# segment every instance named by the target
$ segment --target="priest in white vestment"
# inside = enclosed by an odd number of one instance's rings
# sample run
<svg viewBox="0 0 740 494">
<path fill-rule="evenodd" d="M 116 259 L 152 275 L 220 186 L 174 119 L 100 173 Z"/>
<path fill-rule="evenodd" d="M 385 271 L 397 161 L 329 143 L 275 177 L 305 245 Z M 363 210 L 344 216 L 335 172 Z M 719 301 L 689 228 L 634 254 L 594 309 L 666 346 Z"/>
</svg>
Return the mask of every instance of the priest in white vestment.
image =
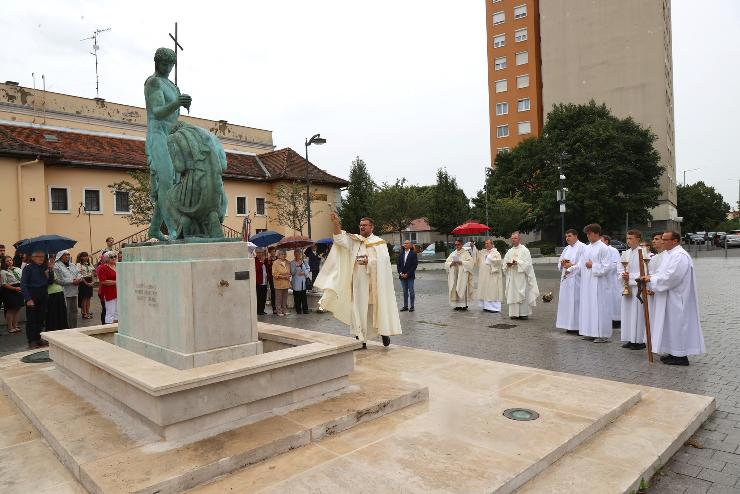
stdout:
<svg viewBox="0 0 740 494">
<path fill-rule="evenodd" d="M 393 274 L 386 242 L 379 237 L 373 234 L 374 222 L 369 218 L 363 218 L 360 222 L 360 235 L 352 234 L 342 231 L 338 216 L 332 212 L 331 219 L 334 228 L 333 247 L 313 285 L 324 291 L 319 303 L 320 310 L 330 311 L 339 320 L 350 326 L 350 332 L 366 346 L 367 340 L 381 335 L 384 346 L 390 345 L 390 336 L 398 335 L 402 332 L 393 283 Z"/>
<path fill-rule="evenodd" d="M 613 280 L 608 275 L 612 261 L 609 249 L 601 240 L 601 227 L 597 224 L 590 224 L 583 228 L 590 243 L 586 246 L 581 265 L 581 282 L 579 316 L 579 331 L 583 338 L 598 343 L 608 343 L 612 334 L 613 292 Z"/>
<path fill-rule="evenodd" d="M 504 293 L 503 286 L 503 282 L 502 259 L 500 254 L 494 246 L 492 240 L 485 240 L 484 245 L 484 249 L 478 253 L 476 260 L 478 267 L 478 274 L 477 295 L 483 311 L 497 313 L 501 311 L 501 301 Z"/>
<path fill-rule="evenodd" d="M 640 277 L 640 247 L 641 232 L 637 230 L 628 230 L 626 239 L 629 247 L 623 254 L 619 265 L 619 275 L 621 302 L 621 339 L 624 343 L 621 348 L 636 350 L 643 350 L 646 346 L 644 309 L 643 304 L 637 299 L 638 288 L 637 281 Z M 630 296 L 621 295 L 625 281 L 629 284 Z M 621 260 L 628 262 L 626 271 Z"/>
<path fill-rule="evenodd" d="M 577 230 L 569 229 L 565 235 L 566 246 L 559 259 L 558 266 L 560 273 L 560 287 L 556 323 L 557 328 L 563 329 L 572 334 L 578 334 L 579 327 L 580 289 L 580 264 L 586 246 L 578 240 Z"/>
<path fill-rule="evenodd" d="M 652 242 L 640 243 L 644 250 L 649 250 L 651 244 L 656 253 L 650 257 L 650 260 L 646 267 L 646 274 L 652 274 L 657 273 L 660 268 L 662 260 L 664 259 L 667 253 L 664 249 L 662 239 L 663 232 L 658 232 L 653 234 Z M 655 305 L 654 300 L 654 293 L 649 290 L 649 315 L 650 321 L 654 320 Z"/>
<path fill-rule="evenodd" d="M 448 293 L 450 305 L 456 310 L 467 310 L 470 301 L 473 300 L 473 276 L 475 261 L 468 250 L 464 248 L 461 240 L 457 239 L 455 242 L 455 249 L 448 257 L 445 262 L 445 268 L 448 274 Z"/>
<path fill-rule="evenodd" d="M 621 295 L 623 288 L 619 275 L 619 267 L 621 259 L 619 251 L 615 248 L 611 246 L 611 237 L 607 235 L 602 235 L 602 241 L 608 246 L 611 257 L 610 271 L 608 275 L 612 282 L 612 328 L 620 328 L 621 308 Z"/>
<path fill-rule="evenodd" d="M 662 242 L 666 253 L 657 272 L 644 278 L 653 292 L 655 308 L 654 319 L 651 324 L 652 349 L 654 353 L 664 353 L 660 360 L 665 364 L 685 366 L 689 365 L 688 355 L 697 355 L 705 352 L 705 348 L 700 321 L 697 290 L 693 262 L 689 254 L 680 245 L 680 235 L 676 232 L 667 231 L 663 233 Z"/>
<path fill-rule="evenodd" d="M 519 232 L 514 232 L 511 236 L 512 247 L 506 253 L 503 260 L 503 268 L 506 281 L 505 293 L 511 319 L 525 319 L 532 314 L 532 307 L 536 306 L 536 301 L 539 296 L 539 291 L 533 267 L 530 253 L 526 246 L 520 244 L 520 237 Z"/>
</svg>

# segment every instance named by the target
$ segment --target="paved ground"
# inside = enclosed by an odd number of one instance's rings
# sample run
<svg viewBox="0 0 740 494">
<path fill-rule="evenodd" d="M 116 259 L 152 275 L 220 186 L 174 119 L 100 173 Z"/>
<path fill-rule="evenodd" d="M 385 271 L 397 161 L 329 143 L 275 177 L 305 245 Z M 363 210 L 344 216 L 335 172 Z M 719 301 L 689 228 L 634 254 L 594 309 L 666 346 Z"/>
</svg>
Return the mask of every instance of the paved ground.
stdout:
<svg viewBox="0 0 740 494">
<path fill-rule="evenodd" d="M 554 329 L 557 295 L 558 277 L 551 266 L 537 266 L 536 270 L 541 292 L 555 291 L 553 303 L 538 305 L 533 318 L 527 321 L 512 321 L 503 316 L 488 314 L 476 309 L 463 313 L 453 311 L 445 301 L 446 284 L 444 272 L 436 271 L 418 273 L 416 313 L 401 313 L 404 335 L 392 339 L 396 344 L 547 369 L 714 396 L 719 410 L 702 426 L 690 443 L 700 447 L 684 446 L 653 481 L 649 493 L 672 494 L 705 493 L 740 493 L 740 306 L 740 249 L 734 249 L 726 259 L 722 251 L 701 252 L 696 261 L 702 321 L 708 354 L 692 359 L 691 367 L 669 367 L 660 363 L 648 364 L 645 353 L 620 349 L 617 331 L 611 344 L 593 344 Z M 313 314 L 304 315 L 292 314 L 284 318 L 268 315 L 261 319 L 287 325 L 346 335 L 346 327 L 336 322 L 329 314 Z M 21 335 L 9 335 L 0 328 L 0 355 L 25 349 L 25 338 Z M 508 330 L 489 327 L 497 324 L 514 324 Z M 92 309 L 99 314 L 99 305 Z M 84 320 L 85 325 L 97 322 Z"/>
</svg>

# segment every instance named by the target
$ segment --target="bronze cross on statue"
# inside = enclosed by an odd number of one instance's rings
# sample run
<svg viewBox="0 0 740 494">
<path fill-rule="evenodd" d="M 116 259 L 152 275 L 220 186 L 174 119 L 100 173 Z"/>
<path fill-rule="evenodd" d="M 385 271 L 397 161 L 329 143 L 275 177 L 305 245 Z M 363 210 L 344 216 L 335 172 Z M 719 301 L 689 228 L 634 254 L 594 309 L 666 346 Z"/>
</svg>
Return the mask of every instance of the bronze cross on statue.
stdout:
<svg viewBox="0 0 740 494">
<path fill-rule="evenodd" d="M 169 34 L 170 38 L 174 41 L 175 45 L 174 52 L 175 50 L 175 84 L 177 87 L 178 81 L 178 66 L 177 59 L 178 49 L 183 50 L 185 49 L 179 44 L 178 39 L 178 31 L 177 22 L 175 22 L 175 32 L 174 37 L 170 32 Z"/>
</svg>

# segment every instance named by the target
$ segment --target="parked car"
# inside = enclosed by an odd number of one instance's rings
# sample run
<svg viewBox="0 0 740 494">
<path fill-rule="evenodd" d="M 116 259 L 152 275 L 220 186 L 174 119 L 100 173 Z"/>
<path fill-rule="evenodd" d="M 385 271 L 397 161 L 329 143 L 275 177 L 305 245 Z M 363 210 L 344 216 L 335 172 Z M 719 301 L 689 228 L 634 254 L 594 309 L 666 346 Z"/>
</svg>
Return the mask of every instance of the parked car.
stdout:
<svg viewBox="0 0 740 494">
<path fill-rule="evenodd" d="M 727 247 L 729 248 L 736 247 L 740 247 L 740 234 L 728 234 L 726 237 Z"/>
<path fill-rule="evenodd" d="M 615 239 L 611 239 L 610 244 L 611 246 L 615 248 L 621 253 L 628 249 L 628 246 L 623 242 L 619 240 Z"/>
<path fill-rule="evenodd" d="M 429 260 L 431 260 L 436 259 L 435 244 L 433 243 L 427 246 L 419 255 L 420 259 Z"/>
<path fill-rule="evenodd" d="M 689 243 L 692 244 L 700 244 L 704 243 L 705 239 L 704 234 L 694 233 L 689 236 Z"/>
</svg>

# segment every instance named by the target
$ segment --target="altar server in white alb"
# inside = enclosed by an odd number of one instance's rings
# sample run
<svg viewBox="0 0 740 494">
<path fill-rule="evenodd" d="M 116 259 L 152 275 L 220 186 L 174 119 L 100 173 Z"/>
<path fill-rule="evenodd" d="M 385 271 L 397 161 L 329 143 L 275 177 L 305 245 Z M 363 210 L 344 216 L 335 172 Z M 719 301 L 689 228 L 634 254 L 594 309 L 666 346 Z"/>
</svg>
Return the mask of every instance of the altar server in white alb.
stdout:
<svg viewBox="0 0 740 494">
<path fill-rule="evenodd" d="M 621 258 L 618 250 L 611 245 L 611 237 L 607 235 L 602 235 L 602 240 L 608 248 L 611 255 L 611 259 L 610 270 L 608 274 L 611 281 L 612 295 L 612 328 L 620 328 L 621 310 L 621 295 L 623 288 L 623 286 L 619 277 L 619 267 Z"/>
<path fill-rule="evenodd" d="M 629 248 L 623 253 L 619 267 L 620 295 L 623 291 L 625 281 L 627 282 L 630 292 L 629 296 L 621 295 L 621 339 L 624 343 L 621 347 L 632 350 L 641 350 L 646 347 L 644 309 L 643 304 L 638 300 L 637 295 L 638 288 L 637 281 L 640 276 L 640 250 L 641 232 L 637 230 L 628 230 L 626 239 Z M 629 263 L 626 270 L 621 261 Z"/>
<path fill-rule="evenodd" d="M 457 310 L 467 310 L 469 302 L 473 300 L 473 277 L 475 260 L 467 249 L 463 248 L 463 244 L 460 239 L 456 239 L 455 244 L 455 249 L 448 257 L 445 262 L 445 268 L 448 274 L 448 293 L 450 306 Z"/>
<path fill-rule="evenodd" d="M 581 265 L 581 282 L 579 316 L 579 331 L 583 338 L 598 343 L 608 343 L 612 334 L 613 292 L 613 281 L 609 276 L 611 261 L 611 254 L 606 245 L 601 240 L 601 226 L 594 223 L 586 226 L 583 230 L 589 241 L 582 258 Z"/>
<path fill-rule="evenodd" d="M 650 260 L 646 267 L 646 274 L 652 274 L 657 273 L 660 268 L 661 263 L 667 254 L 664 248 L 662 240 L 663 232 L 653 233 L 652 242 L 640 243 L 644 250 L 649 250 L 651 245 L 656 254 L 651 254 Z M 649 317 L 652 322 L 655 318 L 654 315 L 655 311 L 654 294 L 651 289 L 649 292 Z"/>
<path fill-rule="evenodd" d="M 503 260 L 503 267 L 506 280 L 506 301 L 508 305 L 510 319 L 527 319 L 532 313 L 532 307 L 536 306 L 536 301 L 539 296 L 539 291 L 533 267 L 530 253 L 526 246 L 520 244 L 520 235 L 518 231 L 511 234 L 512 247 L 507 252 Z"/>
<path fill-rule="evenodd" d="M 642 279 L 649 283 L 649 287 L 655 294 L 653 298 L 655 306 L 654 319 L 651 323 L 652 349 L 654 353 L 664 353 L 660 360 L 666 365 L 689 366 L 688 356 L 705 353 L 705 348 L 700 321 L 697 292 L 693 262 L 689 254 L 680 245 L 680 236 L 677 232 L 665 231 L 662 237 L 662 242 L 665 252 L 659 268 L 656 273 L 646 276 Z"/>
<path fill-rule="evenodd" d="M 565 234 L 566 247 L 560 256 L 558 266 L 561 276 L 556 323 L 556 328 L 565 329 L 567 333 L 578 334 L 579 329 L 580 287 L 581 278 L 580 271 L 581 260 L 586 246 L 578 240 L 577 230 L 569 229 Z"/>
<path fill-rule="evenodd" d="M 313 285 L 323 290 L 323 295 L 319 302 L 319 309 L 329 311 L 339 320 L 350 326 L 350 332 L 366 346 L 367 340 L 381 335 L 384 346 L 390 345 L 390 336 L 401 335 L 401 325 L 394 291 L 393 274 L 386 242 L 379 237 L 373 234 L 374 223 L 371 218 L 362 218 L 359 225 L 360 235 L 342 232 L 338 216 L 332 212 L 331 219 L 334 228 L 333 247 Z"/>
<path fill-rule="evenodd" d="M 500 254 L 494 246 L 491 240 L 485 240 L 483 250 L 478 253 L 476 260 L 478 267 L 478 275 L 477 296 L 480 301 L 481 307 L 485 312 L 498 313 L 501 311 L 501 301 L 504 293 L 503 288 L 503 282 L 502 259 Z"/>
</svg>

